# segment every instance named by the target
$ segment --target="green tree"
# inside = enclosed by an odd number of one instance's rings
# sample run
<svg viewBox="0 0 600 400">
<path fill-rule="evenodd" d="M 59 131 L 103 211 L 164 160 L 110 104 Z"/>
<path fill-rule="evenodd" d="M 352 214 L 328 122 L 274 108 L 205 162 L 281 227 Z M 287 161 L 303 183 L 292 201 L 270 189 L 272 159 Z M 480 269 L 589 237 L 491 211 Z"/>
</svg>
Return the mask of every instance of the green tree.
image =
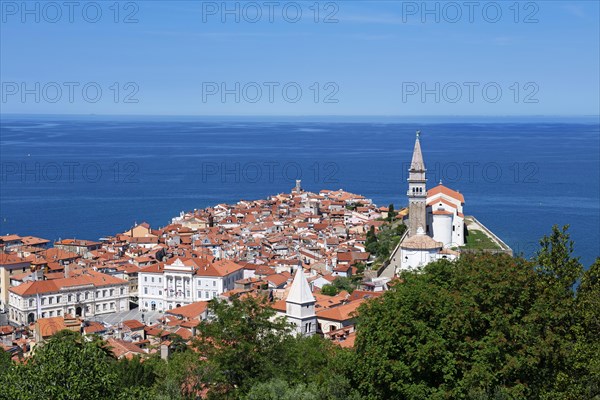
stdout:
<svg viewBox="0 0 600 400">
<path fill-rule="evenodd" d="M 393 222 L 395 219 L 397 215 L 397 213 L 394 209 L 394 207 L 393 203 L 389 205 L 388 210 L 387 221 L 389 222 Z"/>
<path fill-rule="evenodd" d="M 359 274 L 363 274 L 365 269 L 366 269 L 367 265 L 365 263 L 361 262 L 357 262 L 355 265 L 355 266 L 357 269 L 357 273 Z"/>
<path fill-rule="evenodd" d="M 525 344 L 535 339 L 523 325 L 523 320 L 536 295 L 534 267 L 527 261 L 506 256 L 482 254 L 478 255 L 465 255 L 454 263 L 443 260 L 426 266 L 421 273 L 405 273 L 401 276 L 404 281 L 379 299 L 367 302 L 360 310 L 356 350 L 354 383 L 370 399 L 400 398 L 404 399 L 481 398 L 525 398 L 530 393 L 527 381 L 531 379 L 530 371 L 538 361 L 530 359 Z"/>
<path fill-rule="evenodd" d="M 567 377 L 571 358 L 576 340 L 576 301 L 575 284 L 582 276 L 583 268 L 578 259 L 573 256 L 574 244 L 568 233 L 568 225 L 561 228 L 555 225 L 550 235 L 542 238 L 535 258 L 537 277 L 536 285 L 538 293 L 538 297 L 532 307 L 532 311 L 528 317 L 528 321 L 536 337 L 535 342 L 529 347 L 530 353 L 538 362 L 537 380 L 532 386 L 540 391 L 533 390 L 533 394 L 542 398 L 557 398 L 559 393 L 565 393 L 571 381 Z M 554 382 L 554 386 L 549 388 L 549 382 Z"/>
<path fill-rule="evenodd" d="M 5 375 L 0 390 L 0 398 L 23 399 L 103 399 L 116 397 L 116 387 L 117 376 L 114 369 L 114 361 L 109 351 L 99 339 L 85 340 L 80 334 L 69 331 L 61 331 L 52 337 L 47 343 L 38 345 L 35 349 L 33 355 L 26 364 L 13 366 Z"/>
<path fill-rule="evenodd" d="M 179 352 L 183 352 L 188 350 L 188 347 L 186 342 L 180 335 L 173 333 L 169 335 L 169 339 L 171 342 L 169 346 L 170 351 L 173 353 Z"/>
<path fill-rule="evenodd" d="M 332 284 L 325 284 L 321 289 L 321 293 L 328 296 L 334 296 L 339 293 L 339 290 Z"/>
<path fill-rule="evenodd" d="M 319 400 L 317 389 L 313 386 L 309 386 L 304 384 L 298 384 L 290 386 L 290 384 L 284 380 L 277 378 L 266 382 L 255 384 L 244 398 L 247 400 Z"/>
<path fill-rule="evenodd" d="M 198 351 L 206 357 L 205 365 L 200 371 L 199 380 L 209 386 L 212 395 L 224 398 L 234 396 L 237 391 L 244 392 L 256 382 L 265 381 L 276 373 L 277 366 L 283 363 L 286 338 L 292 330 L 285 319 L 275 317 L 275 312 L 263 301 L 252 298 L 247 298 L 243 300 L 235 299 L 230 303 L 217 300 L 211 301 L 208 312 L 215 317 L 208 321 L 202 321 L 198 327 L 200 338 L 197 343 Z"/>
<path fill-rule="evenodd" d="M 380 298 L 366 303 L 360 310 L 352 383 L 368 398 L 437 399 L 455 398 L 472 399 L 600 399 L 600 283 L 600 268 L 598 260 L 584 273 L 578 259 L 573 256 L 573 244 L 565 226 L 561 229 L 555 226 L 550 235 L 542 238 L 537 256 L 532 261 L 500 255 L 482 254 L 465 254 L 456 262 L 440 261 L 425 266 L 420 272 L 406 272 L 401 275 L 403 282 Z"/>
<path fill-rule="evenodd" d="M 341 276 L 337 276 L 332 283 L 333 285 L 337 290 L 339 292 L 343 290 L 347 291 L 347 292 L 351 293 L 355 290 L 356 286 L 356 285 L 350 278 Z"/>
<path fill-rule="evenodd" d="M 537 251 L 535 259 L 538 265 L 538 271 L 542 278 L 541 282 L 547 288 L 556 289 L 563 296 L 572 297 L 573 293 L 573 287 L 582 274 L 583 269 L 581 264 L 577 258 L 573 257 L 574 243 L 570 238 L 568 231 L 568 225 L 563 226 L 561 229 L 554 224 L 551 235 L 543 237 L 540 241 L 540 249 Z"/>
<path fill-rule="evenodd" d="M 577 291 L 577 312 L 579 323 L 577 330 L 577 340 L 573 352 L 574 356 L 569 370 L 571 374 L 571 390 L 576 391 L 580 398 L 596 400 L 600 399 L 600 338 L 599 334 L 600 330 L 600 258 L 597 258 L 592 266 L 584 273 Z"/>
<path fill-rule="evenodd" d="M 378 250 L 378 243 L 377 237 L 375 233 L 375 228 L 372 224 L 366 236 L 365 247 L 366 251 L 372 254 L 376 254 Z"/>
<path fill-rule="evenodd" d="M 286 363 L 281 365 L 279 374 L 266 381 L 255 384 L 250 390 L 245 398 L 250 399 L 278 399 L 282 398 L 297 399 L 305 398 L 319 400 L 354 400 L 361 399 L 357 391 L 353 389 L 350 382 L 345 376 L 352 370 L 351 359 L 348 351 L 340 349 L 329 340 L 316 336 L 310 337 L 289 337 L 286 349 Z"/>
<path fill-rule="evenodd" d="M 199 378 L 205 365 L 201 358 L 201 355 L 193 351 L 187 351 L 173 353 L 167 363 L 159 358 L 152 358 L 146 362 L 150 361 L 154 366 L 153 370 L 156 375 L 155 382 L 151 390 L 147 391 L 141 398 L 146 398 L 154 400 L 179 400 L 196 399 L 196 394 L 201 390 L 203 386 Z"/>
<path fill-rule="evenodd" d="M 600 330 L 600 258 L 597 258 L 594 263 L 583 275 L 577 289 L 574 314 L 575 322 L 571 328 L 575 338 L 575 343 L 564 347 L 570 351 L 565 358 L 564 365 L 556 376 L 553 385 L 544 392 L 542 397 L 548 399 L 581 399 L 600 400 L 600 338 L 598 334 Z"/>
<path fill-rule="evenodd" d="M 10 353 L 7 352 L 0 348 L 0 376 L 6 371 L 8 371 L 12 366 L 12 362 Z"/>
<path fill-rule="evenodd" d="M 136 387 L 143 388 L 149 388 L 153 386 L 156 380 L 157 374 L 156 375 L 157 364 L 163 361 L 156 355 L 151 358 L 144 360 L 140 357 L 136 356 L 130 359 L 124 358 L 117 361 L 114 367 L 117 377 L 117 386 L 124 390 L 124 389 Z"/>
</svg>

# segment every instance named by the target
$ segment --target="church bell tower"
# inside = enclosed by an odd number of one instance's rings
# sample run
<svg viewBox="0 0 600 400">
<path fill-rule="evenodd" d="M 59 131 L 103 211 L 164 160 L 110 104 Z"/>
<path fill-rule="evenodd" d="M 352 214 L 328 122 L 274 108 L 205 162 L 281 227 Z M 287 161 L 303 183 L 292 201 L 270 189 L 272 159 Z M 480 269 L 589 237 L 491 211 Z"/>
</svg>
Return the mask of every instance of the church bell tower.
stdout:
<svg viewBox="0 0 600 400">
<path fill-rule="evenodd" d="M 420 141 L 420 131 L 417 131 L 415 144 L 411 163 L 409 171 L 408 186 L 409 221 L 408 222 L 409 236 L 415 235 L 420 226 L 425 232 L 426 226 L 426 201 L 427 195 L 426 186 L 425 167 L 421 150 Z"/>
</svg>

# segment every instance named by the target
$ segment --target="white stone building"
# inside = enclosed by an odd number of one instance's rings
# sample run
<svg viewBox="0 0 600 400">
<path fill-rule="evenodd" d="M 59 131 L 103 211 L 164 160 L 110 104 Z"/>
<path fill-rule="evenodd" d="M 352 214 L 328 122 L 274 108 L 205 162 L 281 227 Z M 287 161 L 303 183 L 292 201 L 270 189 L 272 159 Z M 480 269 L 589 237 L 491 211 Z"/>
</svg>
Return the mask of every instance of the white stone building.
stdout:
<svg viewBox="0 0 600 400">
<path fill-rule="evenodd" d="M 18 324 L 26 324 L 31 323 L 40 318 L 63 316 L 67 314 L 74 316 L 90 317 L 95 315 L 125 311 L 129 311 L 129 285 L 127 281 L 91 270 L 84 270 L 77 275 L 67 278 L 48 280 L 29 281 L 10 289 L 9 300 L 9 320 Z"/>
<path fill-rule="evenodd" d="M 138 273 L 138 283 L 139 303 L 141 309 L 164 311 L 199 301 L 212 299 L 225 292 L 234 288 L 234 282 L 243 278 L 243 267 L 230 260 L 221 260 L 211 263 L 202 259 L 176 257 L 164 263 L 154 264 L 144 268 Z"/>
</svg>

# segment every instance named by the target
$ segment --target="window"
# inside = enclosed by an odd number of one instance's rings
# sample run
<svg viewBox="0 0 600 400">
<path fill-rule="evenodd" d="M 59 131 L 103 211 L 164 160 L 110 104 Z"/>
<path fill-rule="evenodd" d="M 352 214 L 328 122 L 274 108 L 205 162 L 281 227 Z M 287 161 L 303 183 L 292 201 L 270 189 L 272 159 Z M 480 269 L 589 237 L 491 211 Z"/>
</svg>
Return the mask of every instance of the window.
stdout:
<svg viewBox="0 0 600 400">
<path fill-rule="evenodd" d="M 61 314 L 61 310 L 59 310 L 61 309 L 57 310 L 57 316 L 60 316 Z"/>
<path fill-rule="evenodd" d="M 148 294 L 148 289 L 146 286 L 144 289 L 144 294 Z"/>
<path fill-rule="evenodd" d="M 158 277 L 158 283 L 161 283 L 162 279 L 161 277 Z"/>
<path fill-rule="evenodd" d="M 41 305 L 44 305 L 45 303 L 45 298 L 41 298 Z"/>
<path fill-rule="evenodd" d="M 59 303 L 61 302 L 61 296 L 57 296 L 56 298 L 56 302 Z"/>
<path fill-rule="evenodd" d="M 151 277 L 151 282 L 154 283 L 154 277 Z"/>
<path fill-rule="evenodd" d="M 110 303 L 110 308 L 114 310 L 115 308 L 115 303 L 113 302 Z"/>
<path fill-rule="evenodd" d="M 217 286 L 216 285 L 216 281 L 213 281 L 213 287 Z"/>
<path fill-rule="evenodd" d="M 53 317 L 54 316 L 54 312 L 53 311 L 49 311 L 49 317 Z"/>
<path fill-rule="evenodd" d="M 110 295 L 111 297 L 114 296 L 114 289 L 110 289 Z"/>
<path fill-rule="evenodd" d="M 29 302 L 28 300 L 29 307 L 33 307 L 34 305 L 34 301 L 33 299 L 29 299 Z"/>
<path fill-rule="evenodd" d="M 103 310 L 107 310 L 107 305 L 105 302 L 102 306 Z"/>
<path fill-rule="evenodd" d="M 158 290 L 160 291 L 158 292 L 159 296 L 162 296 L 162 290 Z"/>
<path fill-rule="evenodd" d="M 87 301 L 89 297 L 89 292 L 85 292 L 85 295 L 84 296 Z"/>
<path fill-rule="evenodd" d="M 107 290 L 106 289 L 102 291 L 102 296 L 105 297 L 107 296 Z"/>
<path fill-rule="evenodd" d="M 52 304 L 53 302 L 53 297 L 49 297 L 48 300 L 49 300 L 49 304 Z"/>
<path fill-rule="evenodd" d="M 147 282 L 147 278 L 146 275 L 144 278 L 144 282 Z"/>
<path fill-rule="evenodd" d="M 68 296 L 68 302 L 71 302 L 72 300 L 72 296 L 70 293 Z"/>
<path fill-rule="evenodd" d="M 120 294 L 123 295 L 124 293 L 124 289 L 122 286 L 120 289 Z"/>
</svg>

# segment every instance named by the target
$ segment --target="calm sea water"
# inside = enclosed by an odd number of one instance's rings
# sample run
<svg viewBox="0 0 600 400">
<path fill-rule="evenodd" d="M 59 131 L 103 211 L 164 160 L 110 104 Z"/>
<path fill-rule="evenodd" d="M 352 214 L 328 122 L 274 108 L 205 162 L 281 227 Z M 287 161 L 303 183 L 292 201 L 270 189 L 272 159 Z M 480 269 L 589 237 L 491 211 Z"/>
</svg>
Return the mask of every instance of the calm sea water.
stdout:
<svg viewBox="0 0 600 400">
<path fill-rule="evenodd" d="M 406 202 L 406 180 L 416 129 L 422 130 L 422 144 L 430 187 L 442 180 L 445 185 L 463 193 L 466 199 L 465 213 L 474 215 L 518 252 L 532 254 L 540 237 L 549 232 L 553 224 L 570 224 L 577 253 L 588 266 L 600 253 L 600 136 L 598 123 L 567 123 L 556 121 L 489 122 L 484 119 L 469 123 L 425 121 L 397 122 L 386 120 L 366 122 L 297 121 L 277 122 L 183 118 L 35 117 L 3 116 L 0 125 L 0 233 L 41 236 L 53 240 L 70 237 L 93 239 L 124 231 L 136 222 L 146 221 L 155 226 L 164 225 L 181 211 L 245 199 L 257 199 L 281 192 L 288 192 L 299 177 L 304 188 L 313 191 L 342 188 L 372 198 L 377 204 L 403 206 Z"/>
</svg>

